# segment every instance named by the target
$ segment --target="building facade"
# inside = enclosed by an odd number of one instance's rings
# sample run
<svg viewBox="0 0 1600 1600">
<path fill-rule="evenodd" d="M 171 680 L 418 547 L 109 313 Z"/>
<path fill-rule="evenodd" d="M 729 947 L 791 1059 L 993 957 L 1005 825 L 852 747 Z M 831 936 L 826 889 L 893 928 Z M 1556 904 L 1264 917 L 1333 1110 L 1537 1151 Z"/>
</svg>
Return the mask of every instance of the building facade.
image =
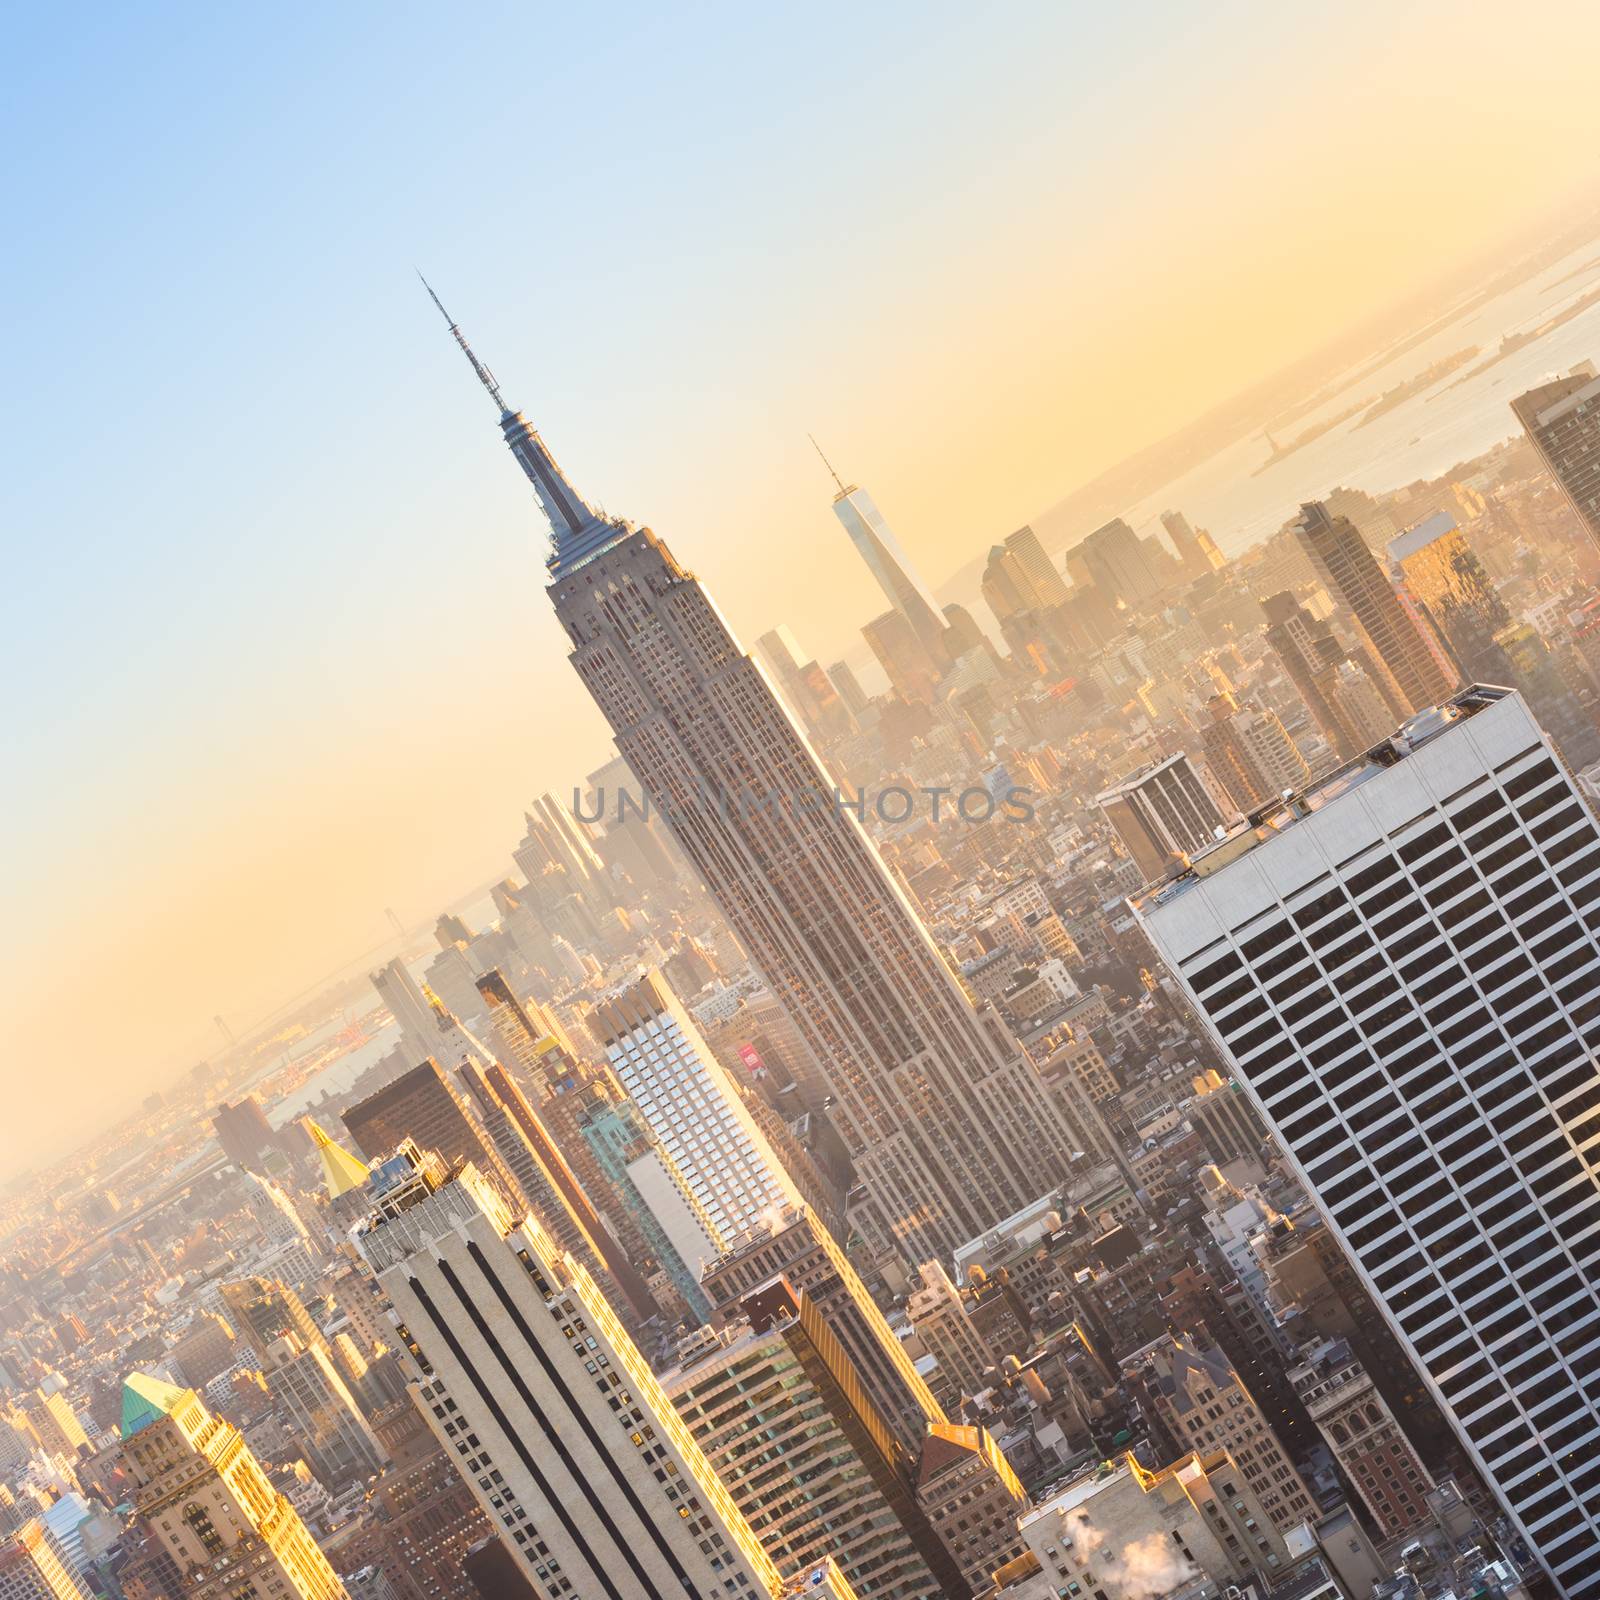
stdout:
<svg viewBox="0 0 1600 1600">
<path fill-rule="evenodd" d="M 457 1452 L 485 1512 L 541 1597 L 622 1600 L 657 1595 L 777 1594 L 780 1576 L 591 1277 L 530 1218 L 517 1225 L 496 1194 L 470 1167 L 452 1177 L 436 1162 L 388 1162 L 373 1173 L 374 1213 L 356 1243 L 401 1316 L 402 1335 L 421 1374 L 418 1392 L 446 1449 Z"/>
<path fill-rule="evenodd" d="M 258 1600 L 348 1600 L 344 1587 L 289 1501 L 276 1489 L 234 1427 L 209 1412 L 193 1390 L 180 1390 L 137 1372 L 125 1384 L 121 1427 L 123 1464 L 133 1483 L 133 1509 L 181 1572 L 185 1600 L 234 1600 L 246 1593 Z"/>
<path fill-rule="evenodd" d="M 1600 826 L 1518 695 L 1477 687 L 1403 726 L 1390 746 L 1340 772 L 1273 823 L 1237 831 L 1176 882 L 1142 896 L 1135 907 L 1146 931 L 1223 1047 L 1395 1333 L 1482 1472 L 1571 1600 L 1600 1595 L 1592 1554 L 1600 1545 L 1600 1417 L 1594 1380 L 1600 1372 L 1600 1188 L 1594 1147 L 1600 1131 L 1595 1042 L 1600 1014 Z"/>
</svg>

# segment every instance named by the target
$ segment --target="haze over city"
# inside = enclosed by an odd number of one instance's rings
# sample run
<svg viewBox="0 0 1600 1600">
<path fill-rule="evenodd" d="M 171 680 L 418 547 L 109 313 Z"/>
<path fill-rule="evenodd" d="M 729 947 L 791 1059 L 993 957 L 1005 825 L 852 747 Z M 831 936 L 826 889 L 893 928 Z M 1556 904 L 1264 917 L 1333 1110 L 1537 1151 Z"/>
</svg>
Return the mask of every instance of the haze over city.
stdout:
<svg viewBox="0 0 1600 1600">
<path fill-rule="evenodd" d="M 8 471 L 6 969 L 16 994 L 0 1117 L 0 1600 L 1600 1600 L 1600 218 L 1592 6 L 1132 4 L 617 9 L 33 10 L 8 29 Z"/>
<path fill-rule="evenodd" d="M 838 536 L 806 433 L 814 430 L 848 479 L 869 482 L 933 584 L 1117 460 L 1523 231 L 1588 178 L 1587 52 L 1547 43 L 1593 36 L 1593 13 L 1574 3 L 1526 33 L 1497 8 L 1362 5 L 1315 17 L 1298 8 L 882 8 L 761 17 L 731 7 L 686 21 L 638 11 L 605 22 L 499 7 L 445 20 L 416 10 L 259 17 L 168 11 L 17 18 L 12 37 L 31 70 L 8 103 L 11 345 L 5 514 L 15 606 L 5 645 L 13 697 L 7 960 L 20 1000 L 4 1157 L 14 1171 L 211 1048 L 214 1012 L 246 1024 L 386 938 L 385 905 L 411 923 L 495 874 L 522 802 L 598 766 L 608 746 L 537 597 L 543 529 L 507 473 L 410 276 L 420 264 L 588 492 L 672 537 L 747 639 L 780 620 L 829 660 L 875 608 L 870 578 Z"/>
</svg>

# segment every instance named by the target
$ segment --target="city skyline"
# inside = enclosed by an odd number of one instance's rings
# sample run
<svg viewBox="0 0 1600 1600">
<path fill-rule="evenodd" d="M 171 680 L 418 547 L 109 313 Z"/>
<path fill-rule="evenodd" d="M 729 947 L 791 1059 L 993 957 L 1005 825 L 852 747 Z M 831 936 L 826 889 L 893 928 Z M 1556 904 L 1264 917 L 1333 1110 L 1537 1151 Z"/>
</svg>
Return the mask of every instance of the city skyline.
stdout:
<svg viewBox="0 0 1600 1600">
<path fill-rule="evenodd" d="M 1474 257 L 1565 195 L 1579 169 L 1544 159 L 1531 186 L 1523 157 L 1569 126 L 1563 63 L 1522 59 L 1525 123 L 1441 142 L 1403 65 L 1424 44 L 1456 94 L 1479 72 L 1418 6 L 1390 42 L 1415 120 L 1388 124 L 1383 148 L 1291 141 L 1257 164 L 1252 194 L 1187 185 L 1173 135 L 1184 107 L 1184 25 L 1169 11 L 1164 47 L 1148 53 L 1125 21 L 1097 20 L 1070 52 L 1061 21 L 1034 15 L 1011 38 L 982 40 L 965 19 L 919 33 L 914 65 L 879 84 L 907 119 L 844 192 L 859 201 L 886 178 L 916 175 L 903 225 L 861 274 L 860 253 L 818 246 L 847 162 L 798 109 L 766 112 L 754 79 L 739 89 L 772 158 L 808 137 L 812 172 L 784 168 L 804 202 L 795 214 L 759 213 L 766 243 L 802 242 L 793 270 L 812 276 L 798 319 L 742 366 L 690 331 L 640 361 L 676 303 L 757 319 L 766 302 L 727 294 L 739 257 L 709 275 L 691 224 L 719 182 L 748 176 L 715 165 L 683 180 L 684 217 L 650 207 L 672 250 L 635 323 L 608 325 L 586 284 L 540 280 L 563 322 L 501 316 L 517 280 L 487 290 L 484 267 L 514 242 L 483 223 L 428 239 L 390 209 L 359 247 L 338 222 L 327 267 L 306 247 L 356 170 L 336 161 L 302 217 L 280 173 L 335 136 L 333 75 L 353 69 L 355 38 L 285 35 L 233 89 L 243 109 L 278 104 L 288 83 L 308 117 L 286 148 L 269 152 L 236 132 L 202 161 L 183 146 L 181 122 L 143 146 L 103 138 L 105 117 L 148 130 L 159 89 L 220 40 L 202 29 L 139 84 L 110 85 L 117 33 L 41 38 L 39 93 L 106 87 L 53 158 L 19 184 L 19 209 L 44 216 L 36 184 L 68 178 L 78 201 L 40 236 L 75 267 L 62 276 L 30 247 L 9 268 L 39 319 L 17 350 L 30 404 L 11 432 L 24 460 L 7 523 L 34 532 L 18 554 L 39 595 L 10 646 L 53 666 L 21 729 L 21 760 L 60 781 L 22 795 L 14 878 L 25 932 L 7 964 L 24 976 L 23 1054 L 55 1069 L 22 1078 L 29 1130 L 0 1148 L 5 1171 L 61 1151 L 88 1129 L 47 1091 L 55 1072 L 81 1073 L 113 1116 L 210 1046 L 214 1013 L 244 1025 L 387 938 L 386 905 L 412 923 L 498 869 L 500 820 L 529 795 L 579 777 L 498 752 L 468 796 L 454 780 L 463 760 L 485 761 L 481 727 L 450 692 L 449 659 L 544 699 L 553 741 L 605 755 L 603 735 L 571 686 L 549 694 L 552 629 L 504 626 L 506 584 L 534 579 L 525 508 L 475 467 L 470 425 L 431 359 L 400 261 L 418 255 L 485 326 L 505 327 L 503 361 L 537 377 L 539 414 L 560 412 L 577 462 L 604 466 L 622 507 L 650 506 L 693 563 L 716 564 L 719 594 L 747 638 L 786 621 L 827 661 L 877 609 L 871 579 L 838 538 L 804 433 L 812 427 L 873 491 L 918 567 L 944 595 L 952 574 L 1098 471 Z M 1172 229 L 1212 229 L 1229 206 L 1266 214 L 1271 196 L 1313 189 L 1337 212 L 1407 137 L 1436 180 L 1421 206 L 1445 248 L 1403 268 L 1374 250 L 1311 283 L 1284 242 L 1253 284 L 1253 327 L 1201 345 L 1193 333 L 1244 292 L 1194 262 L 1180 285 L 1155 269 Z M 1014 329 L 981 309 L 988 288 L 1037 311 L 1071 215 L 1135 222 L 1072 280 L 1082 295 L 1119 280 L 1119 310 L 1091 335 L 1049 310 L 1047 356 L 1029 344 L 1027 383 L 1003 381 L 1022 358 Z M 1309 60 L 1328 76 L 1354 67 L 1355 46 L 1234 13 L 1221 20 L 1242 54 L 1206 63 L 1264 115 Z M 950 185 L 993 226 L 991 243 L 950 259 L 882 324 L 900 252 L 936 237 Z M 975 107 L 942 131 L 932 114 L 939 86 L 1021 75 L 1039 90 L 1006 125 L 942 164 L 941 143 L 973 131 Z M 73 482 L 56 417 L 87 379 L 123 418 L 100 476 L 118 495 Z M 88 1018 L 71 1016 L 67 968 L 39 958 L 110 863 L 125 907 L 77 934 L 102 1002 Z M 1148 133 L 1124 156 L 1074 146 L 1091 112 L 1054 111 L 1063 70 L 1079 74 L 1086 109 L 1115 81 L 1139 97 Z M 460 223 L 464 148 L 433 112 L 411 127 L 374 123 Z M 700 434 L 739 440 L 727 494 L 707 494 L 706 455 L 658 424 L 687 372 Z M 333 384 L 313 396 L 291 374 L 326 371 L 329 354 L 389 396 L 377 431 Z M 232 427 L 269 441 L 276 465 L 265 479 L 228 467 L 214 399 L 225 368 Z M 1251 123 L 1213 110 L 1206 139 L 1184 118 L 1186 162 L 1251 148 Z M 478 79 L 483 34 L 463 34 L 436 65 L 441 110 Z M 1027 253 L 1004 248 L 1030 215 L 1028 181 L 1050 175 L 1069 185 Z M 159 235 L 197 194 L 223 212 L 201 250 Z M 1485 169 L 1518 174 L 1517 202 L 1459 215 Z M 592 375 L 626 360 L 639 382 L 624 410 L 598 406 Z M 942 293 L 969 311 L 973 323 L 931 345 L 921 334 Z M 954 386 L 973 396 L 920 429 L 905 400 Z M 751 374 L 775 404 L 755 426 L 711 394 L 747 391 Z M 672 150 L 703 154 L 709 129 L 674 103 Z M 868 23 L 852 72 L 890 58 L 888 16 Z M 1040 401 L 1051 361 L 1084 378 L 1080 402 Z M 420 721 L 433 732 L 421 760 L 374 753 Z M 252 316 L 196 296 L 199 273 L 228 280 Z M 1036 159 L 1014 170 L 993 163 L 996 138 L 1022 139 Z M 758 524 L 790 533 L 752 560 L 739 531 Z M 108 176 L 145 189 L 143 214 L 109 201 Z M 398 818 L 382 798 L 404 767 L 413 801 Z M 108 238 L 123 248 L 124 272 L 90 276 Z M 1150 376 L 1170 350 L 1183 356 L 1151 405 Z M 560 197 L 592 230 L 601 216 L 568 186 Z M 192 322 L 203 335 L 174 356 L 168 330 Z M 262 202 L 285 224 L 284 244 L 261 235 Z M 98 338 L 60 359 L 75 320 Z M 870 374 L 864 402 L 841 403 L 847 381 Z M 815 358 L 830 329 L 849 364 Z M 619 70 L 643 73 L 647 29 Z M 402 60 L 420 44 L 400 28 L 388 47 Z M 621 173 L 626 127 L 601 155 Z M 833 552 L 819 565 L 792 553 L 804 541 Z M 1384 212 L 1352 212 L 1378 237 Z M 943 464 L 960 438 L 965 472 Z"/>
<path fill-rule="evenodd" d="M 13 524 L 7 967 L 19 995 L 0 1125 L 0 1600 L 1600 1600 L 1600 250 L 1589 73 L 1600 13 L 1556 0 L 1538 23 L 1438 0 L 1355 0 L 1331 13 L 1139 0 L 1118 8 L 535 12 L 492 3 L 469 14 L 114 14 L 25 20 L 8 303 L 20 309 L 0 520 Z"/>
</svg>

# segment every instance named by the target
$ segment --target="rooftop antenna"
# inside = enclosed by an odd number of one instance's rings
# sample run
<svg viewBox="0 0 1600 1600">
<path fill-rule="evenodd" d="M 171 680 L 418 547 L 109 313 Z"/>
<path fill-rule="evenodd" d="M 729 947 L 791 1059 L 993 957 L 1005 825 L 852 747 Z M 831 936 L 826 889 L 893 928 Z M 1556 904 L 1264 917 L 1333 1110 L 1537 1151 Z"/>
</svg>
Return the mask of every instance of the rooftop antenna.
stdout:
<svg viewBox="0 0 1600 1600">
<path fill-rule="evenodd" d="M 492 373 L 476 355 L 458 325 L 450 315 L 419 269 L 417 275 L 449 327 L 451 333 L 481 382 L 494 401 L 502 415 L 509 413 L 511 408 L 504 401 L 497 381 Z"/>
<path fill-rule="evenodd" d="M 847 488 L 820 447 L 814 436 L 808 433 L 808 437 L 819 457 L 837 485 L 841 496 L 849 492 Z"/>
</svg>

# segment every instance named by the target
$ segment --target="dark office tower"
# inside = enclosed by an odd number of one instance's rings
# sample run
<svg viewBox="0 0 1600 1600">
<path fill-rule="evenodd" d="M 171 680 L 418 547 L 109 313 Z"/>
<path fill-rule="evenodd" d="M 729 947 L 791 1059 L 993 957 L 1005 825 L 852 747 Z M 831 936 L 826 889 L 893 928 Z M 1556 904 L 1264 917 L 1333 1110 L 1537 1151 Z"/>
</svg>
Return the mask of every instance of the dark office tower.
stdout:
<svg viewBox="0 0 1600 1600">
<path fill-rule="evenodd" d="M 1175 509 L 1162 512 L 1160 519 L 1186 578 L 1199 577 L 1213 570 L 1208 554 L 1185 515 Z"/>
<path fill-rule="evenodd" d="M 1391 678 L 1410 711 L 1421 711 L 1450 696 L 1460 678 L 1410 598 L 1388 578 L 1354 524 L 1344 517 L 1331 517 L 1320 501 L 1304 504 L 1295 529 L 1303 549 L 1335 600 L 1349 608 L 1382 670 Z"/>
<path fill-rule="evenodd" d="M 436 1063 L 430 1058 L 342 1113 L 342 1120 L 363 1155 L 370 1163 L 390 1154 L 404 1139 L 411 1138 L 422 1150 L 436 1152 L 451 1168 L 470 1160 L 497 1189 L 516 1215 L 521 1215 L 528 1203 L 517 1180 L 496 1149 L 487 1129 L 453 1090 Z"/>
<path fill-rule="evenodd" d="M 1153 598 L 1163 586 L 1162 576 L 1152 563 L 1145 545 L 1126 522 L 1117 518 L 1091 533 L 1069 555 L 1069 566 L 1075 556 L 1092 582 L 1110 601 L 1134 608 Z"/>
<path fill-rule="evenodd" d="M 989 642 L 967 608 L 958 604 L 952 604 L 945 607 L 943 613 L 946 624 L 946 648 L 949 658 L 954 661 L 973 650 L 982 648 Z"/>
<path fill-rule="evenodd" d="M 839 490 L 832 501 L 834 512 L 894 610 L 901 615 L 933 662 L 943 664 L 943 624 L 931 593 L 922 582 L 869 494 L 858 487 L 844 484 L 823 455 L 823 461 Z"/>
<path fill-rule="evenodd" d="M 827 669 L 828 676 L 843 702 L 852 715 L 859 718 L 867 709 L 870 703 L 854 672 L 846 662 L 838 661 Z"/>
<path fill-rule="evenodd" d="M 277 1138 L 258 1099 L 252 1095 L 232 1104 L 224 1103 L 218 1105 L 213 1115 L 213 1130 L 225 1154 L 232 1163 L 242 1169 L 258 1167 L 264 1151 L 277 1147 Z"/>
<path fill-rule="evenodd" d="M 1326 622 L 1318 621 L 1286 591 L 1261 601 L 1268 623 L 1264 634 L 1330 745 L 1340 757 L 1348 761 L 1380 741 L 1406 713 L 1404 702 L 1363 646 L 1348 651 Z"/>
<path fill-rule="evenodd" d="M 1513 410 L 1531 442 L 1591 537 L 1600 545 L 1600 380 L 1591 361 L 1574 368 L 1567 376 L 1528 391 L 1511 402 Z"/>
<path fill-rule="evenodd" d="M 890 610 L 863 626 L 862 634 L 895 691 L 903 700 L 931 703 L 936 697 L 941 668 L 923 646 L 918 636 L 900 612 Z"/>
<path fill-rule="evenodd" d="M 1600 1597 L 1600 1465 L 1600 1190 L 1593 1143 L 1600 1132 L 1600 826 L 1518 695 L 1477 686 L 1409 722 L 1364 765 L 1349 767 L 1264 826 L 1238 830 L 1179 877 L 1136 899 L 1139 921 L 1216 1036 L 1388 1322 L 1477 1464 L 1571 1600 Z"/>
<path fill-rule="evenodd" d="M 1224 820 L 1219 806 L 1187 755 L 1180 753 L 1146 769 L 1097 796 L 1097 801 L 1148 881 L 1158 877 L 1181 856 L 1193 854 L 1213 841 Z"/>
<path fill-rule="evenodd" d="M 1046 602 L 1020 560 L 1001 544 L 992 547 L 979 585 L 985 601 L 996 620 L 1003 624 L 1010 618 L 1042 609 Z"/>
<path fill-rule="evenodd" d="M 1068 597 L 1067 587 L 1031 526 L 1026 526 L 1005 537 L 1004 548 L 1017 562 L 1030 580 L 1042 603 L 1047 606 L 1063 603 Z"/>
<path fill-rule="evenodd" d="M 1035 1070 L 993 1011 L 974 1009 L 853 812 L 832 803 L 834 785 L 697 580 L 652 532 L 596 513 L 572 488 L 529 425 L 505 408 L 492 388 L 507 433 L 551 524 L 550 597 L 572 643 L 571 661 L 610 723 L 619 748 L 771 988 L 809 1032 L 837 1100 L 831 1117 L 844 1136 L 876 1215 L 866 1218 L 881 1238 L 896 1237 L 919 1259 L 947 1253 L 1059 1183 L 1070 1162 L 1071 1142 Z"/>
</svg>

